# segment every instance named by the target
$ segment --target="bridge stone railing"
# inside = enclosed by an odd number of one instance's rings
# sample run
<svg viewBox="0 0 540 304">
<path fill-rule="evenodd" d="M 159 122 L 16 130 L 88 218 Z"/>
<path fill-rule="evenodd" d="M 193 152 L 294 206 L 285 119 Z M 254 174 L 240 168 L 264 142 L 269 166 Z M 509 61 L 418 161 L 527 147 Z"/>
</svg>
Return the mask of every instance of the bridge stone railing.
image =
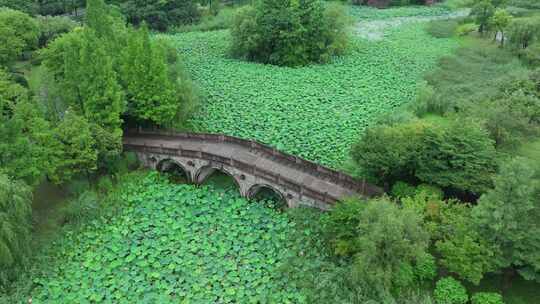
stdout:
<svg viewBox="0 0 540 304">
<path fill-rule="evenodd" d="M 275 148 L 255 140 L 242 139 L 237 137 L 222 134 L 178 132 L 168 130 L 152 129 L 139 129 L 129 130 L 125 133 L 129 136 L 142 136 L 146 135 L 163 136 L 171 136 L 179 139 L 200 141 L 236 144 L 244 147 L 250 150 L 264 155 L 290 167 L 297 168 L 306 173 L 327 180 L 358 193 L 368 197 L 377 196 L 384 193 L 380 188 L 370 184 L 364 180 L 356 179 L 339 171 L 332 169 L 279 150 Z M 145 147 L 147 152 L 156 152 L 203 159 L 210 161 L 215 161 L 230 165 L 234 162 L 234 166 L 241 167 L 245 170 L 266 179 L 270 179 L 275 182 L 289 188 L 294 188 L 302 187 L 294 181 L 261 168 L 232 159 L 226 159 L 221 156 L 199 151 L 173 149 L 160 147 L 155 151 L 151 151 L 153 147 Z M 339 199 L 326 195 L 322 195 L 314 189 L 303 188 L 304 195 L 319 199 L 321 201 L 334 202 Z"/>
</svg>

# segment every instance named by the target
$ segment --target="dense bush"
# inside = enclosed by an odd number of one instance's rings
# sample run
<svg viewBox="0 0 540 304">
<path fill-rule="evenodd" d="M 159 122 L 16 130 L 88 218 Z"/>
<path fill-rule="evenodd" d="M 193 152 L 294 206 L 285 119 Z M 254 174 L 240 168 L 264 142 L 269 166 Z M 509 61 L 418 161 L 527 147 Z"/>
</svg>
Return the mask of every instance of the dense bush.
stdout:
<svg viewBox="0 0 540 304">
<path fill-rule="evenodd" d="M 465 36 L 470 34 L 476 30 L 477 26 L 476 24 L 472 23 L 466 23 L 461 25 L 460 25 L 456 28 L 455 33 L 459 36 Z"/>
<path fill-rule="evenodd" d="M 78 224 L 83 223 L 85 220 L 95 218 L 99 213 L 100 208 L 99 203 L 99 199 L 96 193 L 92 191 L 85 191 L 76 198 L 69 201 L 67 205 L 63 209 L 65 223 Z"/>
<path fill-rule="evenodd" d="M 31 237 L 30 233 L 31 221 L 31 207 L 32 197 L 31 188 L 22 182 L 10 179 L 8 176 L 0 172 L 0 269 L 0 291 L 4 287 L 20 273 L 20 267 L 26 263 L 30 252 L 30 241 Z"/>
<path fill-rule="evenodd" d="M 39 30 L 38 23 L 30 16 L 22 12 L 0 7 L 0 64 L 8 64 L 19 58 L 24 52 L 36 48 L 38 44 Z"/>
<path fill-rule="evenodd" d="M 69 32 L 77 26 L 77 23 L 71 19 L 67 17 L 49 16 L 38 16 L 37 20 L 39 24 L 40 32 L 39 42 L 39 46 L 42 47 L 46 46 L 48 42 L 53 40 L 61 35 L 61 34 Z"/>
<path fill-rule="evenodd" d="M 488 137 L 486 132 L 475 124 L 456 121 L 443 126 L 435 126 L 417 121 L 393 126 L 380 126 L 368 129 L 360 142 L 353 147 L 352 156 L 359 166 L 373 179 L 382 184 L 387 183 L 392 185 L 395 181 L 422 182 L 428 182 L 443 188 L 475 193 L 482 193 L 490 187 L 492 174 L 496 171 L 496 154 L 493 143 Z"/>
<path fill-rule="evenodd" d="M 365 202 L 359 201 L 347 201 L 339 204 L 323 219 L 324 237 L 337 255 L 350 257 L 354 260 L 351 266 L 356 278 L 357 283 L 366 294 L 382 299 L 390 295 L 389 291 L 398 291 L 409 288 L 424 279 L 431 279 L 435 272 L 434 260 L 427 255 L 428 233 L 422 228 L 420 215 L 409 209 L 401 209 L 394 203 L 383 199 Z"/>
<path fill-rule="evenodd" d="M 456 32 L 457 27 L 458 28 L 459 24 L 457 20 L 453 20 L 451 19 L 449 20 L 438 20 L 432 21 L 428 24 L 427 31 L 433 36 L 437 38 L 447 38 L 452 37 Z"/>
<path fill-rule="evenodd" d="M 516 19 L 510 23 L 507 33 L 509 43 L 516 48 L 525 49 L 540 38 L 540 17 L 531 17 L 527 18 L 522 18 Z"/>
<path fill-rule="evenodd" d="M 540 261 L 538 257 L 538 250 L 540 243 L 538 236 L 540 229 L 540 187 L 538 183 L 534 178 L 535 170 L 529 166 L 525 160 L 517 158 L 505 163 L 502 167 L 498 176 L 494 178 L 495 187 L 482 196 L 478 201 L 478 205 L 473 209 L 474 222 L 480 234 L 496 248 L 496 253 L 492 259 L 500 268 L 514 267 L 522 277 L 528 280 L 540 280 Z"/>
<path fill-rule="evenodd" d="M 407 183 L 401 181 L 397 181 L 392 187 L 391 192 L 392 197 L 401 198 L 405 197 L 414 196 L 416 190 L 415 187 Z"/>
<path fill-rule="evenodd" d="M 469 300 L 466 289 L 461 284 L 461 283 L 451 277 L 447 277 L 442 279 L 437 282 L 436 287 L 434 293 L 434 297 L 437 304 L 466 304 Z"/>
<path fill-rule="evenodd" d="M 181 25 L 194 23 L 199 20 L 200 14 L 197 8 L 195 1 L 191 0 L 173 0 L 169 1 L 151 0 L 117 0 L 112 2 L 119 4 L 128 21 L 129 22 L 135 25 L 140 25 L 145 21 L 152 30 L 164 31 L 172 27 Z"/>
<path fill-rule="evenodd" d="M 206 15 L 201 18 L 200 22 L 194 24 L 190 24 L 181 26 L 174 28 L 173 32 L 180 32 L 203 31 L 210 31 L 230 28 L 232 26 L 237 9 L 235 8 L 223 8 L 215 15 Z"/>
<path fill-rule="evenodd" d="M 343 53 L 347 44 L 347 30 L 348 20 L 342 7 L 336 4 L 325 5 L 320 0 L 304 0 L 295 2 L 288 0 L 264 0 L 259 2 L 253 7 L 248 6 L 240 10 L 236 16 L 231 30 L 232 38 L 232 53 L 237 57 L 264 63 L 288 66 L 296 66 L 329 61 L 332 56 L 339 55 Z"/>
<path fill-rule="evenodd" d="M 504 304 L 503 298 L 500 294 L 496 293 L 486 292 L 481 292 L 474 294 L 471 298 L 471 304 Z"/>
</svg>

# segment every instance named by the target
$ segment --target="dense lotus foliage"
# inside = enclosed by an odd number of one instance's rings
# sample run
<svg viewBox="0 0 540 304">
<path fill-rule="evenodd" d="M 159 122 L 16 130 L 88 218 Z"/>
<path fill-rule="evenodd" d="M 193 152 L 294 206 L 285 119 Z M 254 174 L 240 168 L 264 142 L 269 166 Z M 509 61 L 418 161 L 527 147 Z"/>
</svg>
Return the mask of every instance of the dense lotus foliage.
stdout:
<svg viewBox="0 0 540 304">
<path fill-rule="evenodd" d="M 54 262 L 48 268 L 42 263 L 41 275 L 33 279 L 36 285 L 32 295 L 34 303 L 86 303 L 90 302 L 111 303 L 305 303 L 303 297 L 293 284 L 279 275 L 278 268 L 294 251 L 288 237 L 293 225 L 285 214 L 266 207 L 260 202 L 248 201 L 240 197 L 237 191 L 221 191 L 213 188 L 171 184 L 153 172 L 143 178 L 136 179 L 126 185 L 122 191 L 122 206 L 119 214 L 108 214 L 87 224 L 78 231 L 69 230 L 66 236 L 45 255 Z"/>
<path fill-rule="evenodd" d="M 388 31 L 386 40 L 375 42 L 353 39 L 351 48 L 346 55 L 324 65 L 315 65 L 299 68 L 289 68 L 245 62 L 230 58 L 228 53 L 230 36 L 228 31 L 198 32 L 168 36 L 184 57 L 187 68 L 202 92 L 205 101 L 191 122 L 196 131 L 221 132 L 231 135 L 259 140 L 296 155 L 334 167 L 339 167 L 348 156 L 349 149 L 364 129 L 382 115 L 414 99 L 418 83 L 422 78 L 423 73 L 432 68 L 438 58 L 447 54 L 456 47 L 456 41 L 449 39 L 435 39 L 424 32 L 423 24 L 412 24 Z"/>
<path fill-rule="evenodd" d="M 348 6 L 348 11 L 350 15 L 360 20 L 376 20 L 393 18 L 400 17 L 427 17 L 443 15 L 451 12 L 450 8 L 443 6 L 413 6 L 393 7 L 389 9 L 380 9 L 363 6 Z"/>
</svg>

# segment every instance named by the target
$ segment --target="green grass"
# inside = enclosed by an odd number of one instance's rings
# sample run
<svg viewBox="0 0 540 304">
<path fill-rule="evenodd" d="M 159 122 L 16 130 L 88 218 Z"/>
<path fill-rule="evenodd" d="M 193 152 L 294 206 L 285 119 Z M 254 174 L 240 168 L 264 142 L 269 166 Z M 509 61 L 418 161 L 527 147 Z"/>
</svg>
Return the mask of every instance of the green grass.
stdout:
<svg viewBox="0 0 540 304">
<path fill-rule="evenodd" d="M 84 225 L 78 230 L 66 230 L 65 236 L 41 254 L 32 270 L 34 287 L 29 293 L 35 303 L 85 303 L 89 302 L 120 303 L 306 303 L 301 292 L 277 271 L 283 262 L 300 249 L 292 247 L 288 234 L 295 228 L 286 215 L 265 207 L 261 204 L 240 198 L 237 191 L 217 191 L 213 188 L 171 184 L 154 173 L 122 185 L 121 194 L 122 200 L 120 213 L 104 211 L 103 216 Z M 25 303 L 25 297 L 16 299 Z"/>
<path fill-rule="evenodd" d="M 452 39 L 436 39 L 425 33 L 422 24 L 413 24 L 390 30 L 388 39 L 378 42 L 370 42 L 354 39 L 348 54 L 325 65 L 315 65 L 299 68 L 288 68 L 245 62 L 230 58 L 228 53 L 230 37 L 228 31 L 196 32 L 167 36 L 176 46 L 185 59 L 186 66 L 202 93 L 204 100 L 199 110 L 191 121 L 192 128 L 198 131 L 218 132 L 262 141 L 293 154 L 334 167 L 339 167 L 346 160 L 351 146 L 367 126 L 375 122 L 378 117 L 414 99 L 417 85 L 423 74 L 432 68 L 441 56 L 449 54 L 458 44 Z"/>
</svg>

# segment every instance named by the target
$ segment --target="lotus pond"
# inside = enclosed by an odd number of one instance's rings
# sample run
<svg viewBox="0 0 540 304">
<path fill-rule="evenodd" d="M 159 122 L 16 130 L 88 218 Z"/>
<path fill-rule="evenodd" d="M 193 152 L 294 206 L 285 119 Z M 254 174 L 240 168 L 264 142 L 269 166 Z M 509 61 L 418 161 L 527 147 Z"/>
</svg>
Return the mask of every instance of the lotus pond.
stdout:
<svg viewBox="0 0 540 304">
<path fill-rule="evenodd" d="M 285 213 L 280 213 L 257 202 L 251 202 L 239 197 L 238 191 L 217 190 L 212 187 L 200 187 L 172 184 L 154 172 L 124 184 L 120 192 L 121 202 L 117 212 L 109 212 L 75 230 L 68 229 L 65 235 L 42 254 L 42 261 L 36 264 L 33 277 L 34 288 L 31 294 L 34 303 L 259 303 L 306 303 L 301 291 L 280 274 L 279 268 L 286 259 L 300 250 L 297 243 L 289 241 L 289 233 L 296 228 Z"/>
<path fill-rule="evenodd" d="M 187 68 L 201 91 L 204 102 L 189 124 L 197 131 L 217 132 L 247 138 L 257 139 L 293 154 L 339 169 L 347 158 L 351 145 L 359 138 L 361 131 L 374 122 L 381 116 L 412 100 L 424 73 L 432 67 L 440 57 L 450 53 L 458 43 L 451 39 L 435 39 L 425 32 L 423 23 L 416 23 L 389 30 L 385 40 L 374 42 L 353 38 L 348 54 L 328 64 L 294 68 L 279 67 L 241 61 L 231 58 L 228 53 L 230 36 L 228 31 L 195 32 L 164 36 L 172 41 L 184 58 Z"/>
</svg>

